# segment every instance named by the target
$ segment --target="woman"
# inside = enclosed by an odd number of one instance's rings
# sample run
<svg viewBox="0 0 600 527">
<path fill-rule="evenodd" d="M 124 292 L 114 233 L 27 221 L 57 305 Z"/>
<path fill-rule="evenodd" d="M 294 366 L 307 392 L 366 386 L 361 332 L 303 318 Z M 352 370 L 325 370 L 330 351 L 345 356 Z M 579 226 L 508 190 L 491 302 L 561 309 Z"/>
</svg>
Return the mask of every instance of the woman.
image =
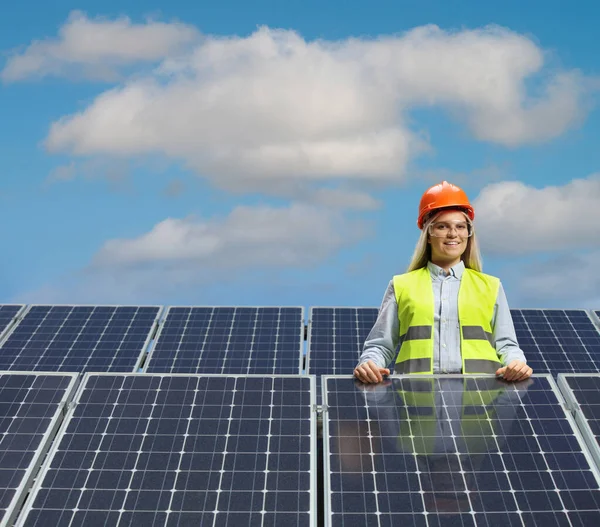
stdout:
<svg viewBox="0 0 600 527">
<path fill-rule="evenodd" d="M 395 363 L 395 373 L 494 373 L 509 381 L 521 381 L 531 376 L 532 371 L 517 343 L 514 327 L 504 291 L 498 278 L 481 273 L 481 260 L 473 224 L 474 211 L 465 193 L 458 187 L 445 181 L 428 189 L 421 198 L 417 225 L 422 231 L 407 272 L 392 279 L 385 294 L 377 320 L 366 341 L 354 375 L 364 383 L 378 383 L 391 372 L 386 366 L 391 363 L 399 343 L 400 347 Z"/>
</svg>

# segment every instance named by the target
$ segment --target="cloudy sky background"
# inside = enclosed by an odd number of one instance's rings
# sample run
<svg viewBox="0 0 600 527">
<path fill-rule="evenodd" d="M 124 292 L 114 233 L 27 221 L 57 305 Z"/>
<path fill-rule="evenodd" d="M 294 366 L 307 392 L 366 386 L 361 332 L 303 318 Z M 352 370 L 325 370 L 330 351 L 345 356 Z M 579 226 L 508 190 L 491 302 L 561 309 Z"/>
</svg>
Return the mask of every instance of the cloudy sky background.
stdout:
<svg viewBox="0 0 600 527">
<path fill-rule="evenodd" d="M 427 187 L 444 179 L 461 185 L 473 200 L 486 271 L 502 278 L 511 307 L 579 307 L 600 309 L 600 116 L 597 109 L 600 69 L 595 50 L 600 44 L 595 25 L 600 8 L 583 1 L 567 10 L 557 2 L 530 2 L 524 12 L 514 0 L 494 7 L 466 1 L 449 8 L 445 2 L 302 2 L 222 2 L 196 7 L 180 0 L 152 5 L 130 1 L 39 4 L 32 19 L 30 7 L 12 7 L 0 20 L 0 212 L 2 219 L 3 256 L 0 271 L 0 302 L 127 303 L 246 305 L 378 305 L 391 275 L 405 271 L 419 233 L 415 223 L 419 198 Z"/>
</svg>

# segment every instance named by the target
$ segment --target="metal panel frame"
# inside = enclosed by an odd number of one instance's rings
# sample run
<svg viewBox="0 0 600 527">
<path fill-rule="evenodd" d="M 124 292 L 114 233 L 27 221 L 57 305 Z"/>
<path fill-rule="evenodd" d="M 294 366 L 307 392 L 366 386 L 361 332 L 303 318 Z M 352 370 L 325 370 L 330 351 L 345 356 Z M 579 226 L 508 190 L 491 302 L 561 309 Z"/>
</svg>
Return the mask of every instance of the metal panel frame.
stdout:
<svg viewBox="0 0 600 527">
<path fill-rule="evenodd" d="M 244 308 L 257 309 L 300 309 L 300 331 L 298 351 L 298 374 L 301 375 L 303 368 L 303 355 L 304 327 L 305 315 L 303 306 L 260 306 L 256 305 L 248 306 L 241 305 L 237 306 L 217 305 L 169 305 L 164 311 L 164 316 L 160 323 L 160 326 L 154 338 L 154 344 L 146 359 L 142 369 L 142 373 L 153 373 L 147 371 L 148 366 L 152 361 L 157 342 L 159 341 L 162 334 L 165 323 L 172 308 L 175 309 L 193 309 L 197 308 L 206 309 L 213 309 L 217 308 L 234 309 Z M 235 375 L 245 375 L 243 374 L 232 374 Z M 198 373 L 200 376 L 205 374 Z M 273 374 L 264 374 L 268 376 Z M 285 376 L 290 374 L 281 374 Z"/>
<path fill-rule="evenodd" d="M 317 507 L 317 434 L 316 393 L 316 379 L 313 375 L 293 374 L 276 374 L 272 375 L 254 374 L 225 374 L 169 373 L 85 372 L 76 392 L 69 405 L 63 420 L 63 425 L 58 432 L 48 452 L 45 460 L 38 472 L 35 482 L 29 491 L 29 497 L 18 517 L 13 527 L 23 527 L 44 479 L 73 416 L 77 406 L 90 378 L 99 376 L 146 377 L 192 377 L 203 378 L 207 377 L 224 378 L 308 378 L 310 383 L 310 414 L 311 418 L 310 433 L 310 487 L 309 491 L 310 497 L 310 527 L 316 527 L 318 514 Z M 4 527 L 3 523 L 0 527 Z"/>
<path fill-rule="evenodd" d="M 323 484 L 324 500 L 324 527 L 331 527 L 331 500 L 329 450 L 329 421 L 327 379 L 353 379 L 347 375 L 324 375 L 321 377 L 322 389 L 323 411 L 323 474 L 324 480 Z M 567 409 L 565 400 L 558 385 L 551 374 L 537 374 L 531 378 L 546 378 L 558 401 L 558 405 L 563 410 L 565 417 L 571 426 L 573 433 L 579 444 L 581 451 L 588 462 L 591 470 L 600 486 L 600 467 L 596 465 L 593 453 L 589 449 L 585 438 L 581 433 L 574 418 Z M 389 379 L 400 379 L 405 378 L 410 379 L 446 378 L 496 378 L 494 374 L 486 375 L 439 374 L 399 375 L 391 374 Z"/>
<path fill-rule="evenodd" d="M 375 306 L 311 306 L 309 312 L 309 318 L 307 326 L 307 344 L 306 363 L 305 368 L 307 373 L 310 373 L 310 369 L 311 345 L 312 332 L 313 318 L 313 309 L 372 309 L 379 310 L 379 307 Z M 357 359 L 358 362 L 358 356 Z"/>
<path fill-rule="evenodd" d="M 599 472 L 600 470 L 600 447 L 586 417 L 581 409 L 580 403 L 568 382 L 568 377 L 591 377 L 600 378 L 600 373 L 562 373 L 558 375 L 557 383 L 559 388 L 563 394 L 567 408 L 572 414 L 580 432 L 584 439 L 593 457 Z"/>
<path fill-rule="evenodd" d="M 12 328 L 17 325 L 27 308 L 27 304 L 21 304 L 17 303 L 15 304 L 5 303 L 0 305 L 0 307 L 5 306 L 20 306 L 20 308 L 13 318 L 11 322 L 3 329 L 5 330 L 0 331 L 0 347 L 3 345 L 5 340 L 12 331 Z"/>
<path fill-rule="evenodd" d="M 63 397 L 58 404 L 54 414 L 50 421 L 48 428 L 44 433 L 39 445 L 19 485 L 16 489 L 15 495 L 9 506 L 7 507 L 5 517 L 0 523 L 0 527 L 7 527 L 12 526 L 31 488 L 32 481 L 39 472 L 44 457 L 51 446 L 52 442 L 65 418 L 66 410 L 71 402 L 75 392 L 74 388 L 79 377 L 79 373 L 60 372 L 34 372 L 2 370 L 0 375 L 21 375 L 41 377 L 53 376 L 68 377 L 72 377 L 65 390 Z"/>
<path fill-rule="evenodd" d="M 149 305 L 105 304 L 60 304 L 42 303 L 40 304 L 30 304 L 22 311 L 19 323 L 26 317 L 33 307 L 70 307 L 74 308 L 78 307 L 101 308 L 157 308 L 158 310 L 153 323 L 149 331 L 146 339 L 138 355 L 132 372 L 136 372 L 140 367 L 148 349 L 149 345 L 161 319 L 164 308 L 162 305 Z M 19 325 L 14 323 L 11 328 L 0 342 L 0 349 Z"/>
<path fill-rule="evenodd" d="M 596 312 L 600 313 L 600 309 L 596 310 L 592 309 L 588 311 L 588 315 L 589 315 L 598 331 L 600 332 L 600 317 Z"/>
</svg>

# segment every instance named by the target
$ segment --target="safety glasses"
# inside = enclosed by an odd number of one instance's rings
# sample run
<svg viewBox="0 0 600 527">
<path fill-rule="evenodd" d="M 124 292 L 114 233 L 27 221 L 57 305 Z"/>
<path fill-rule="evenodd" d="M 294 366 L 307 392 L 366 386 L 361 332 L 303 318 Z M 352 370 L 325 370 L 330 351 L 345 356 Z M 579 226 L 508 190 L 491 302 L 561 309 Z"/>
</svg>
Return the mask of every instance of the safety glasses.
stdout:
<svg viewBox="0 0 600 527">
<path fill-rule="evenodd" d="M 429 225 L 429 234 L 434 237 L 443 238 L 447 237 L 451 231 L 455 231 L 456 235 L 462 238 L 467 238 L 473 235 L 473 226 L 470 222 L 462 220 L 452 220 L 450 221 L 440 221 L 434 222 Z"/>
</svg>

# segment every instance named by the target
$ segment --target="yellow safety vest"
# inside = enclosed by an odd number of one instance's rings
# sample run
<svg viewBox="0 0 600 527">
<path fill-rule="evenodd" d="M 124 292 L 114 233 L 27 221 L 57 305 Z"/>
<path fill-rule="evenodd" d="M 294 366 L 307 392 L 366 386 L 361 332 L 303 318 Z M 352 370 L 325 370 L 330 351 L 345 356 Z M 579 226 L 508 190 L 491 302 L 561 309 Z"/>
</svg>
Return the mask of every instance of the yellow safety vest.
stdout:
<svg viewBox="0 0 600 527">
<path fill-rule="evenodd" d="M 433 351 L 434 299 L 431 276 L 428 268 L 424 267 L 412 272 L 394 276 L 393 281 L 398 308 L 398 315 L 400 326 L 400 349 L 396 360 L 395 373 L 414 373 L 429 374 L 433 373 Z M 470 269 L 465 269 L 461 281 L 458 298 L 458 307 L 462 364 L 462 373 L 495 373 L 502 365 L 498 358 L 493 340 L 491 323 L 500 283 L 499 279 Z"/>
</svg>

